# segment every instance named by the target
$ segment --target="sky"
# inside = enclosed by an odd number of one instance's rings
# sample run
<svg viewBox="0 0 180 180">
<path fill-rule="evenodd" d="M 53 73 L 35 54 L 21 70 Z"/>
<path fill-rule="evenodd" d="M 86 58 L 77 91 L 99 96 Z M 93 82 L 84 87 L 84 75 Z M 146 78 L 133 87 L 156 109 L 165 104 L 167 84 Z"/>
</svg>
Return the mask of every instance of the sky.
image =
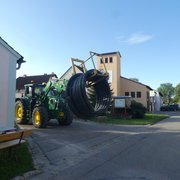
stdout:
<svg viewBox="0 0 180 180">
<path fill-rule="evenodd" d="M 172 83 L 175 87 L 180 81 L 180 11 L 180 0 L 98 0 L 0 0 L 0 36 L 11 46 L 24 57 L 25 62 L 17 72 L 17 77 L 25 75 L 41 75 L 45 73 L 50 74 L 53 72 L 59 77 L 71 66 L 70 57 L 86 60 L 89 56 L 89 51 L 93 51 L 99 53 L 103 53 L 119 51 L 121 55 L 121 75 L 127 78 L 138 78 L 140 82 L 149 86 L 155 90 L 163 83 Z"/>
</svg>

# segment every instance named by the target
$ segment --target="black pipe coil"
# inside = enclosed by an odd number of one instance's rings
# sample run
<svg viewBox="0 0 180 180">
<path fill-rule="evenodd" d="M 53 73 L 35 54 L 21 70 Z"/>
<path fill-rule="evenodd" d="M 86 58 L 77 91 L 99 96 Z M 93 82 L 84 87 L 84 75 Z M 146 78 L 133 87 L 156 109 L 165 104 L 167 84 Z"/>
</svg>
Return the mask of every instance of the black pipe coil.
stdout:
<svg viewBox="0 0 180 180">
<path fill-rule="evenodd" d="M 102 74 L 99 70 L 95 76 L 94 73 L 94 69 L 90 70 L 85 73 L 79 73 L 74 75 L 70 78 L 68 82 L 66 91 L 68 98 L 68 104 L 71 110 L 77 117 L 82 118 L 89 118 L 91 117 L 100 115 L 106 112 L 110 105 L 111 101 L 111 93 L 109 84 L 107 80 Z M 89 95 L 88 88 L 92 91 Z"/>
</svg>

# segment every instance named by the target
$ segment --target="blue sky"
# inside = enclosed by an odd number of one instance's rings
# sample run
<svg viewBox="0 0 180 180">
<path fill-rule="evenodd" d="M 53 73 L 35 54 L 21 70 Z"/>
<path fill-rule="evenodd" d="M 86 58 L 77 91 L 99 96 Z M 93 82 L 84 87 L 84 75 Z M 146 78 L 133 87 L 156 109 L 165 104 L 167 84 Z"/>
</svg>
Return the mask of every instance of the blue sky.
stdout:
<svg viewBox="0 0 180 180">
<path fill-rule="evenodd" d="M 175 87 L 180 81 L 180 23 L 179 19 L 180 15 L 180 0 L 174 0 L 168 1 L 160 0 L 5 0 L 0 0 L 0 5 L 1 9 L 0 14 L 0 36 L 22 55 L 27 62 L 23 64 L 21 69 L 17 73 L 17 77 L 24 74 L 29 75 L 36 75 L 54 72 L 60 77 L 70 66 L 70 58 L 73 57 L 86 60 L 89 56 L 89 50 L 100 53 L 116 51 L 120 52 L 122 56 L 121 71 L 121 75 L 128 78 L 138 78 L 140 82 L 148 85 L 155 89 L 162 83 L 172 83 Z"/>
</svg>

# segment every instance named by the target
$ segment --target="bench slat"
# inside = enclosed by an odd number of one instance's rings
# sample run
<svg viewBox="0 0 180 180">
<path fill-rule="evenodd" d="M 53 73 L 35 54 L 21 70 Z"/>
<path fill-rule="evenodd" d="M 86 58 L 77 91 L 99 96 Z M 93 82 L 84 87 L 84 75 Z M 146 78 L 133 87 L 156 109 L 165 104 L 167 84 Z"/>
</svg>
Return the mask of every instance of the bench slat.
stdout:
<svg viewBox="0 0 180 180">
<path fill-rule="evenodd" d="M 19 144 L 19 140 L 17 139 L 15 140 L 9 141 L 1 143 L 0 144 L 0 149 L 8 148 L 9 147 Z M 24 143 L 25 141 L 26 140 L 21 140 L 21 143 Z"/>
<path fill-rule="evenodd" d="M 8 133 L 9 134 L 4 134 L 0 135 L 0 141 L 7 141 L 15 139 L 20 139 L 22 135 L 22 137 L 24 137 L 32 134 L 32 130 L 20 130 L 20 131 Z M 23 136 L 22 134 L 23 132 Z"/>
</svg>

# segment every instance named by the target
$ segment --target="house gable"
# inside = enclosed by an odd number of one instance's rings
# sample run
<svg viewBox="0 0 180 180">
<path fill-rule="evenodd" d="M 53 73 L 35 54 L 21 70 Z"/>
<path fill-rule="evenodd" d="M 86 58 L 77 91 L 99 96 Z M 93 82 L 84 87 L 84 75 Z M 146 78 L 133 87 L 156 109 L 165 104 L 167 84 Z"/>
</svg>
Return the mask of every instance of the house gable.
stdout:
<svg viewBox="0 0 180 180">
<path fill-rule="evenodd" d="M 24 61 L 24 57 L 21 55 L 15 50 L 4 40 L 0 37 L 0 47 L 1 45 L 0 49 L 1 53 L 0 54 L 1 54 L 0 59 L 5 53 L 6 55 L 10 53 L 13 57 L 14 55 L 14 58 L 9 58 L 12 59 L 16 59 L 17 65 L 16 69 L 19 69 L 22 63 L 26 62 Z M 8 51 L 8 53 L 5 52 Z M 3 57 L 2 59 L 4 59 Z"/>
<path fill-rule="evenodd" d="M 120 78 L 121 80 L 121 95 L 123 96 L 125 95 L 132 96 L 134 100 L 141 103 L 148 109 L 149 109 L 149 93 L 152 89 L 152 88 L 146 85 L 139 82 L 134 81 L 127 78 L 121 76 Z"/>
<path fill-rule="evenodd" d="M 18 77 L 16 80 L 16 90 L 19 90 L 17 91 L 24 89 L 24 85 L 26 84 L 35 83 L 39 84 L 46 83 L 48 82 L 50 78 L 54 77 L 57 78 L 57 75 L 55 74 L 46 74 L 42 75 L 30 76 L 26 76 Z"/>
<path fill-rule="evenodd" d="M 0 91 L 1 96 L 0 107 L 0 131 L 6 130 L 10 129 L 14 127 L 14 112 L 15 94 L 16 78 L 15 80 L 16 74 L 16 69 L 19 69 L 23 61 L 23 57 L 16 51 L 5 41 L 0 37 L 0 82 L 1 86 Z"/>
<path fill-rule="evenodd" d="M 139 87 L 144 88 L 150 91 L 151 90 L 153 90 L 151 87 L 142 83 L 135 81 L 132 80 L 124 77 L 122 76 L 120 76 L 120 79 L 125 81 L 130 84 L 134 84 L 132 85 Z"/>
</svg>

